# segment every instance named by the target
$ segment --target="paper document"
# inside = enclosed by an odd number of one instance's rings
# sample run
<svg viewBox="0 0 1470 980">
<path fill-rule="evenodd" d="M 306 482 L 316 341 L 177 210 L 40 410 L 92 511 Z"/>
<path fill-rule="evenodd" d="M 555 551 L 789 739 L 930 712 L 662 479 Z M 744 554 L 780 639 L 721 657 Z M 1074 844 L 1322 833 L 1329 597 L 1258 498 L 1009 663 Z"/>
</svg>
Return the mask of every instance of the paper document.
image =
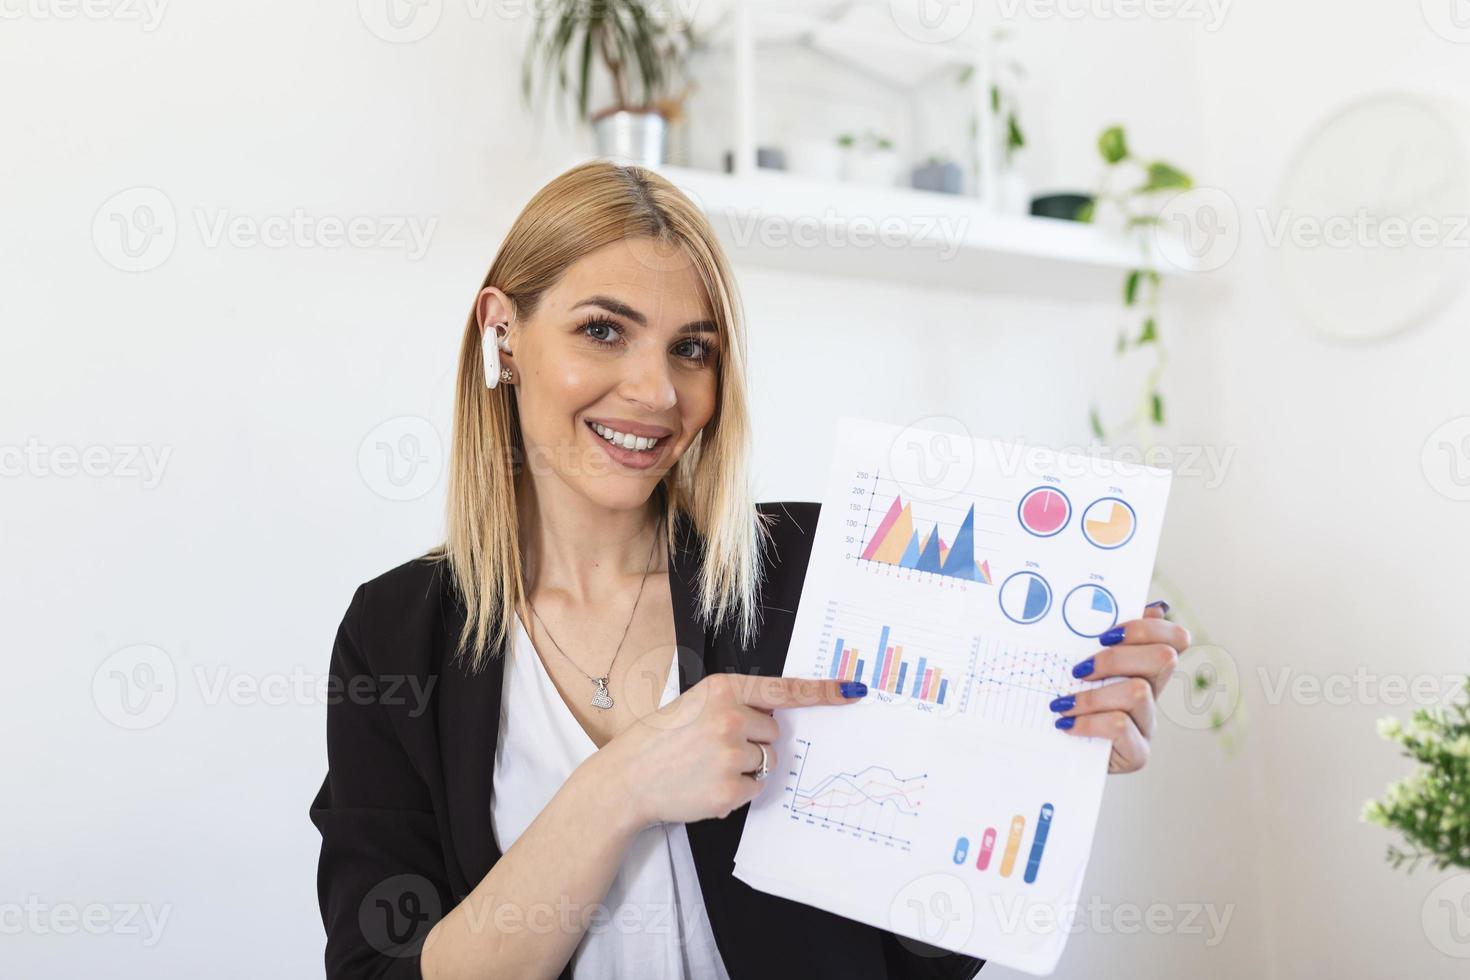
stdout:
<svg viewBox="0 0 1470 980">
<path fill-rule="evenodd" d="M 1101 650 L 1099 635 L 1144 613 L 1171 477 L 1166 470 L 941 431 L 844 418 L 839 426 L 836 450 L 784 669 L 785 676 L 862 680 L 870 693 L 857 705 L 782 711 L 776 764 L 748 814 L 733 873 L 752 887 L 837 913 L 916 940 L 1041 975 L 1053 971 L 1072 926 L 1106 779 L 1110 743 L 1056 730 L 1052 699 L 1108 683 L 1073 679 L 1072 666 Z"/>
</svg>

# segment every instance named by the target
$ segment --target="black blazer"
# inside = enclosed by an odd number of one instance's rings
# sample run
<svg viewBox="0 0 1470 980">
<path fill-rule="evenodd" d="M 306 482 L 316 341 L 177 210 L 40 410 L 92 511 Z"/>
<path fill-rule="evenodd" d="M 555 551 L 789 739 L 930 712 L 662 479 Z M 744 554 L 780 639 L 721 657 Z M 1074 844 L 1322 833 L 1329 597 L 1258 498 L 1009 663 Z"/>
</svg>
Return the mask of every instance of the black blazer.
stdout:
<svg viewBox="0 0 1470 980">
<path fill-rule="evenodd" d="M 326 934 L 325 971 L 332 978 L 420 977 L 418 953 L 430 927 L 474 889 L 500 856 L 489 821 L 504 660 L 495 656 L 475 675 L 450 656 L 467 611 L 449 586 L 448 565 L 418 558 L 359 586 L 339 627 L 331 657 L 327 735 L 329 770 L 309 812 L 322 837 L 317 883 Z M 969 978 L 984 961 L 936 949 L 812 907 L 754 890 L 731 874 L 747 810 L 744 806 L 725 817 L 686 825 L 713 936 L 731 980 L 791 978 Z M 821 505 L 817 503 L 761 504 L 759 510 L 774 517 L 762 599 L 762 629 L 753 649 L 740 649 L 724 634 L 707 631 L 695 620 L 692 589 L 703 540 L 682 515 L 674 528 L 676 548 L 670 567 L 681 693 L 712 671 L 781 675 Z"/>
</svg>

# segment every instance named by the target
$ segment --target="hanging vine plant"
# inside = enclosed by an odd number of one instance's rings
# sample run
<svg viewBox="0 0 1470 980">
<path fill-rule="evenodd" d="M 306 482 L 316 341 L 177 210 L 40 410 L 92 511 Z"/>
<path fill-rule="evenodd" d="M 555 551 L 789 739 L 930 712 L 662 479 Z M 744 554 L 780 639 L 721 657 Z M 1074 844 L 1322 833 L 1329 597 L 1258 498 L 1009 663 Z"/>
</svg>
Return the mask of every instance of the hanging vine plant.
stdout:
<svg viewBox="0 0 1470 980">
<path fill-rule="evenodd" d="M 1095 198 L 1078 212 L 1078 221 L 1094 222 L 1100 207 L 1113 207 L 1121 214 L 1126 232 L 1137 235 L 1143 243 L 1140 265 L 1126 273 L 1122 291 L 1125 311 L 1130 314 L 1119 329 L 1115 349 L 1118 354 L 1148 348 L 1155 354 L 1135 413 L 1117 426 L 1120 431 L 1137 431 L 1145 450 L 1151 446 L 1153 431 L 1165 422 L 1165 406 L 1160 383 L 1168 357 L 1159 332 L 1161 279 L 1148 233 L 1159 225 L 1160 194 L 1176 193 L 1193 188 L 1193 179 L 1178 167 L 1160 160 L 1141 160 L 1131 152 L 1123 126 L 1111 126 L 1100 135 L 1096 144 L 1106 167 Z M 1108 437 L 1100 413 L 1095 404 L 1090 411 L 1091 430 L 1100 440 Z"/>
<path fill-rule="evenodd" d="M 1165 161 L 1142 159 L 1132 152 L 1123 126 L 1112 126 L 1101 132 L 1096 145 L 1105 167 L 1094 198 L 1077 212 L 1077 221 L 1096 222 L 1100 211 L 1119 218 L 1126 233 L 1139 238 L 1140 263 L 1125 274 L 1122 284 L 1123 319 L 1118 329 L 1114 353 L 1120 357 L 1131 352 L 1147 352 L 1153 355 L 1131 414 L 1117 424 L 1107 427 L 1095 402 L 1089 409 L 1090 430 L 1099 441 L 1115 441 L 1121 435 L 1134 435 L 1145 458 L 1166 418 L 1162 381 L 1168 358 L 1160 329 L 1162 280 L 1152 242 L 1161 220 L 1159 212 L 1166 197 L 1194 188 L 1193 178 L 1179 167 Z M 1181 589 L 1159 568 L 1155 569 L 1155 581 L 1171 596 L 1175 619 L 1186 621 L 1196 642 L 1185 655 L 1202 658 L 1187 680 L 1200 695 L 1216 688 L 1232 676 L 1224 651 L 1213 645 Z M 1227 749 L 1234 744 L 1228 724 L 1243 720 L 1238 681 L 1227 693 L 1224 704 L 1211 704 L 1209 727 L 1223 738 Z"/>
</svg>

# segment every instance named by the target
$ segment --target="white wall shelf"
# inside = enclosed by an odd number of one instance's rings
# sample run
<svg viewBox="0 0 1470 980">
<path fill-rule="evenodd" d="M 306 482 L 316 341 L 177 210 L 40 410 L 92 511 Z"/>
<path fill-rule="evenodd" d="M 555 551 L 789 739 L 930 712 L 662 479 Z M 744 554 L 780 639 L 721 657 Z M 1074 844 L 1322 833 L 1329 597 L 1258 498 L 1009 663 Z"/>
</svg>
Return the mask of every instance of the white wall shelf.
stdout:
<svg viewBox="0 0 1470 980">
<path fill-rule="evenodd" d="M 926 284 L 943 288 L 991 290 L 1095 298 L 1117 288 L 1120 272 L 1149 262 L 1148 241 L 1088 224 L 1019 214 L 998 206 L 997 175 L 1002 167 L 997 121 L 990 110 L 994 25 L 977 18 L 963 35 L 929 43 L 898 27 L 897 10 L 886 0 L 730 0 L 711 38 L 731 57 L 731 73 L 720 80 L 717 102 L 728 107 L 721 129 L 702 138 L 732 148 L 733 173 L 667 164 L 657 169 L 702 205 L 734 258 L 754 264 L 807 273 Z M 954 68 L 971 68 L 965 96 L 974 108 L 974 130 L 969 139 L 977 180 L 960 195 L 763 169 L 756 166 L 757 118 L 757 83 L 768 84 L 757 65 L 757 47 L 797 44 L 920 99 L 918 85 Z M 1173 270 L 1166 262 L 1152 262 L 1162 272 Z"/>
<path fill-rule="evenodd" d="M 766 169 L 740 176 L 666 165 L 657 170 L 703 207 L 733 258 L 796 272 L 915 282 L 957 289 L 995 289 L 1061 296 L 1096 295 L 1101 283 L 1116 289 L 1119 271 L 1140 267 L 1146 256 L 1144 243 L 1089 224 L 1048 218 L 997 214 L 972 197 L 838 181 L 824 181 Z M 1162 273 L 1172 271 L 1166 262 L 1155 262 Z"/>
</svg>

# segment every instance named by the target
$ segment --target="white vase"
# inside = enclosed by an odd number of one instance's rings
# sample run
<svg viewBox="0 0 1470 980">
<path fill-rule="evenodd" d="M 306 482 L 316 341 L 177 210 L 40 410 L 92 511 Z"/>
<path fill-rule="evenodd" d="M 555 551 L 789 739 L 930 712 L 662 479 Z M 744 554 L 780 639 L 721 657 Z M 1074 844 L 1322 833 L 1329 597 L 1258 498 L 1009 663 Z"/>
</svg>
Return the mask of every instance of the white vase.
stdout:
<svg viewBox="0 0 1470 980">
<path fill-rule="evenodd" d="M 1010 215 L 1028 215 L 1030 208 L 1030 185 L 1023 174 L 1015 170 L 1007 170 L 999 175 L 996 186 L 997 197 L 996 208 L 998 213 Z"/>
<path fill-rule="evenodd" d="M 855 182 L 887 186 L 895 186 L 898 182 L 901 170 L 901 161 L 896 149 L 876 149 L 874 150 L 849 150 L 844 161 L 844 178 Z"/>
<path fill-rule="evenodd" d="M 633 162 L 646 167 L 655 168 L 665 163 L 667 131 L 666 120 L 659 113 L 618 110 L 600 117 L 593 124 L 599 155 Z"/>
<path fill-rule="evenodd" d="M 843 149 L 833 140 L 802 139 L 791 142 L 787 156 L 788 168 L 792 173 L 821 180 L 837 180 L 841 178 L 843 163 Z"/>
</svg>

